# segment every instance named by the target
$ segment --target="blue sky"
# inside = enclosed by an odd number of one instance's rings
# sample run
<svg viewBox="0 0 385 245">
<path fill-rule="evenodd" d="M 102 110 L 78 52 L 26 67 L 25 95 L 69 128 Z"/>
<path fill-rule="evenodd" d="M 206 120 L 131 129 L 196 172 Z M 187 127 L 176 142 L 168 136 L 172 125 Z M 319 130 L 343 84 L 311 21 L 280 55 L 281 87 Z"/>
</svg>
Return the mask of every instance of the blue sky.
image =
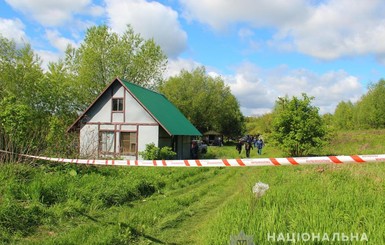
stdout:
<svg viewBox="0 0 385 245">
<path fill-rule="evenodd" d="M 320 108 L 321 113 L 334 112 L 335 106 L 341 101 L 349 101 L 355 102 L 366 92 L 368 83 L 374 83 L 385 76 L 385 2 L 381 0 L 360 1 L 356 0 L 331 0 L 327 1 L 303 0 L 171 0 L 156 1 L 136 0 L 65 0 L 61 1 L 41 0 L 6 0 L 0 2 L 0 34 L 19 43 L 29 42 L 35 51 L 42 59 L 45 65 L 62 57 L 67 44 L 78 46 L 83 40 L 86 29 L 94 25 L 107 24 L 114 32 L 122 33 L 128 23 L 145 38 L 154 38 L 170 59 L 166 76 L 177 75 L 181 69 L 190 70 L 199 66 L 205 66 L 209 75 L 222 77 L 240 103 L 242 111 L 246 116 L 259 115 L 270 111 L 279 95 L 298 96 L 303 92 L 315 97 L 313 104 Z"/>
</svg>

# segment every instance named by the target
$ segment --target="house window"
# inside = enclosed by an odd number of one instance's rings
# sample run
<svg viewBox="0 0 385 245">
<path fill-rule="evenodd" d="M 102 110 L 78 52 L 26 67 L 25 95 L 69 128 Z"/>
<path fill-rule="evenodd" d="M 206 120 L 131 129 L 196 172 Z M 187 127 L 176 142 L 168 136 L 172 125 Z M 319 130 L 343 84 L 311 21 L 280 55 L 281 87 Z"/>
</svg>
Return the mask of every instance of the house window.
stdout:
<svg viewBox="0 0 385 245">
<path fill-rule="evenodd" d="M 101 132 L 100 133 L 100 139 L 99 143 L 100 149 L 102 153 L 114 153 L 115 145 L 115 141 L 114 132 L 112 131 L 103 131 Z"/>
<path fill-rule="evenodd" d="M 137 133 L 135 132 L 121 132 L 120 137 L 120 153 L 123 155 L 136 155 L 137 143 Z"/>
<path fill-rule="evenodd" d="M 114 98 L 116 99 L 112 99 L 112 111 L 123 111 L 123 98 Z"/>
</svg>

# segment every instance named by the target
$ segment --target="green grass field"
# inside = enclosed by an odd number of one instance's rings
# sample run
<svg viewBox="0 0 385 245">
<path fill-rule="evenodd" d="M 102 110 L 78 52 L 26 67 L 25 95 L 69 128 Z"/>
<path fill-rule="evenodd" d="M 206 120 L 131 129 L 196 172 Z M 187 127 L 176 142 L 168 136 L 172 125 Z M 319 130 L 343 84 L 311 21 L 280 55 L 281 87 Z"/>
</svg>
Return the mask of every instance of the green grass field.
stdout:
<svg viewBox="0 0 385 245">
<path fill-rule="evenodd" d="M 0 243 L 9 244 L 229 244 L 231 236 L 242 232 L 251 236 L 255 244 L 285 244 L 287 234 L 320 234 L 320 238 L 315 241 L 298 240 L 297 244 L 329 244 L 334 234 L 359 234 L 358 241 L 364 233 L 368 239 L 367 244 L 385 244 L 385 180 L 385 167 L 383 163 L 295 166 L 236 168 L 196 168 L 100 167 L 36 163 L 0 164 Z M 339 155 L 385 153 L 385 130 L 339 132 L 330 144 L 318 154 Z M 210 147 L 206 157 L 225 158 L 239 158 L 234 146 L 221 147 Z M 262 198 L 255 198 L 252 192 L 253 185 L 259 181 L 268 184 L 270 188 Z M 259 156 L 253 151 L 250 157 L 282 157 L 283 153 L 267 143 L 263 155 Z M 362 244 L 363 242 L 342 241 L 342 237 L 333 244 Z M 274 242 L 271 238 L 272 234 L 279 242 Z M 286 235 L 283 241 L 279 235 Z M 327 241 L 324 234 L 329 236 Z"/>
</svg>

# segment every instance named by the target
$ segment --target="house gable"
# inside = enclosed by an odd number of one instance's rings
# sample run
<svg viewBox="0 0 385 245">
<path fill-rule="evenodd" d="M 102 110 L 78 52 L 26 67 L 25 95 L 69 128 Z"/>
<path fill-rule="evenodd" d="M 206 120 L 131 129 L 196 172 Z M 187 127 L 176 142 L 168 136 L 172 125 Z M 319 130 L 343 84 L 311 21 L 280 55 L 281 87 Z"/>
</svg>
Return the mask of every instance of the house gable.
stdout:
<svg viewBox="0 0 385 245">
<path fill-rule="evenodd" d="M 80 128 L 83 125 L 87 123 L 114 123 L 137 124 L 158 124 L 151 114 L 139 103 L 119 80 L 115 78 L 97 98 L 78 118 L 69 128 L 67 131 L 73 131 Z M 124 105 L 122 111 L 113 111 L 112 102 L 113 104 L 113 99 L 123 99 Z"/>
</svg>

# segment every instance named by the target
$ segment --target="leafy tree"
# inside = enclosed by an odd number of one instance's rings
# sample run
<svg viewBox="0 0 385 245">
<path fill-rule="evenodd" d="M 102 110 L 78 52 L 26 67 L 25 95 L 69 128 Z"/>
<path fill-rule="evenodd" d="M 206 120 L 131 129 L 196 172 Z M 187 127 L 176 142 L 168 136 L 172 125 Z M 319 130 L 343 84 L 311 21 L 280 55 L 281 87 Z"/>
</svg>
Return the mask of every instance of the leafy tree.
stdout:
<svg viewBox="0 0 385 245">
<path fill-rule="evenodd" d="M 67 48 L 65 63 L 70 70 L 70 73 L 76 75 L 79 89 L 83 93 L 84 104 L 91 103 L 102 90 L 112 79 L 118 76 L 122 78 L 145 87 L 152 88 L 156 87 L 162 80 L 162 76 L 167 64 L 167 58 L 159 46 L 155 43 L 153 39 L 148 40 L 144 40 L 139 34 L 135 34 L 132 28 L 128 25 L 126 30 L 122 35 L 112 32 L 109 27 L 102 25 L 88 28 L 84 41 L 78 49 L 71 47 Z"/>
<path fill-rule="evenodd" d="M 385 92 L 385 80 L 381 79 L 378 83 L 370 85 L 367 93 L 363 96 L 362 96 L 361 100 L 357 102 L 356 107 L 356 112 L 355 119 L 359 125 L 360 128 L 385 128 L 385 100 L 384 96 Z"/>
<path fill-rule="evenodd" d="M 10 41 L 0 35 L 0 99 L 2 99 L 8 91 L 14 80 L 17 54 L 16 44 L 12 41 Z"/>
<path fill-rule="evenodd" d="M 172 103 L 176 105 L 187 118 L 203 133 L 212 130 L 220 132 L 228 136 L 236 136 L 242 133 L 244 119 L 238 102 L 231 92 L 229 87 L 225 85 L 223 80 L 219 77 L 214 78 L 206 74 L 205 67 L 201 67 L 189 72 L 184 70 L 177 76 L 170 78 L 159 87 L 159 91 L 165 95 Z"/>
<path fill-rule="evenodd" d="M 22 103 L 14 96 L 10 96 L 3 99 L 0 103 L 1 108 L 0 113 L 1 142 L 0 149 L 5 149 L 16 153 L 20 152 L 24 153 L 32 151 L 35 152 L 44 147 L 44 141 L 41 141 L 42 137 L 42 132 L 40 129 L 40 124 L 35 122 L 35 118 L 39 118 L 37 112 L 27 105 Z"/>
<path fill-rule="evenodd" d="M 267 134 L 271 133 L 272 127 L 272 113 L 267 113 L 257 117 L 247 117 L 245 121 L 246 121 L 246 130 L 248 134 L 252 135 Z"/>
<path fill-rule="evenodd" d="M 82 103 L 82 93 L 77 86 L 76 77 L 71 74 L 68 68 L 63 61 L 64 60 L 60 60 L 55 63 L 50 63 L 48 66 L 48 70 L 45 74 L 45 85 L 46 87 L 44 95 L 47 101 L 47 109 L 52 116 L 63 118 L 68 124 L 77 116 L 77 112 L 81 110 L 84 106 Z"/>
<path fill-rule="evenodd" d="M 11 150 L 17 152 L 37 151 L 44 147 L 44 128 L 46 125 L 46 101 L 44 96 L 42 96 L 45 89 L 45 85 L 43 79 L 44 75 L 41 66 L 40 57 L 36 56 L 28 43 L 21 47 L 16 47 L 15 43 L 4 38 L 0 37 L 0 97 L 0 126 L 1 148 Z"/>
<path fill-rule="evenodd" d="M 349 101 L 347 102 L 341 101 L 337 106 L 334 113 L 334 124 L 337 129 L 341 129 L 348 130 L 354 129 L 355 125 L 353 121 L 354 113 L 354 108 L 355 110 L 353 103 Z"/>
<path fill-rule="evenodd" d="M 68 46 L 63 60 L 49 64 L 45 73 L 41 67 L 40 57 L 36 55 L 28 43 L 20 47 L 0 35 L 0 103 L 1 107 L 0 116 L 0 147 L 4 149 L 11 145 L 14 151 L 26 152 L 32 149 L 36 151 L 45 150 L 51 154 L 56 151 L 67 151 L 67 146 L 72 144 L 72 137 L 62 136 L 66 128 L 77 116 L 78 112 L 84 110 L 88 105 L 114 77 L 120 77 L 149 88 L 156 87 L 162 80 L 162 74 L 166 66 L 167 59 L 160 47 L 151 39 L 146 41 L 133 31 L 129 25 L 123 35 L 114 34 L 107 26 L 103 25 L 89 28 L 84 41 L 79 48 Z"/>
<path fill-rule="evenodd" d="M 302 94 L 302 100 L 294 96 L 290 99 L 287 97 L 278 99 L 274 108 L 273 131 L 273 137 L 283 149 L 287 151 L 290 156 L 302 156 L 309 153 L 314 148 L 322 146 L 323 141 L 326 134 L 326 129 L 318 112 L 318 108 L 311 105 L 312 97 L 308 97 L 306 94 Z"/>
</svg>

